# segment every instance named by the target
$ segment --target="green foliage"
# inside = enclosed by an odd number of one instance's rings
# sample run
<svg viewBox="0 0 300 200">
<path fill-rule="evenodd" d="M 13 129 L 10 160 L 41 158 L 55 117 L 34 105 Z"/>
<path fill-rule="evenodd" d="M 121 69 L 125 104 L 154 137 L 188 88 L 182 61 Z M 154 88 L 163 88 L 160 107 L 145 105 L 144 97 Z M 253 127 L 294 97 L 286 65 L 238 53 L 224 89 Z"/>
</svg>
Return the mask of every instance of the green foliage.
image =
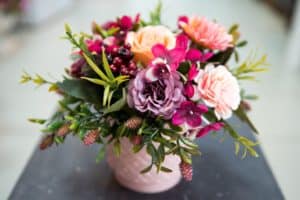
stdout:
<svg viewBox="0 0 300 200">
<path fill-rule="evenodd" d="M 56 83 L 49 81 L 42 77 L 41 75 L 37 74 L 34 76 L 32 76 L 26 72 L 23 72 L 22 76 L 21 77 L 20 83 L 23 84 L 31 82 L 33 83 L 38 87 L 45 85 L 49 85 L 49 89 L 48 90 L 49 92 L 56 91 L 57 91 L 57 87 Z"/>
<path fill-rule="evenodd" d="M 254 148 L 254 147 L 258 145 L 258 143 L 256 143 L 245 137 L 238 134 L 230 124 L 226 122 L 224 122 L 225 124 L 225 130 L 227 130 L 231 137 L 235 140 L 234 144 L 235 148 L 235 154 L 238 155 L 239 155 L 240 152 L 242 147 L 245 149 L 243 149 L 242 158 L 244 158 L 249 154 L 254 157 L 260 157 Z"/>
<path fill-rule="evenodd" d="M 262 66 L 268 66 L 267 61 L 266 63 L 267 57 L 268 56 L 264 55 L 261 58 L 257 59 L 255 54 L 253 54 L 247 57 L 249 58 L 245 61 L 238 67 L 232 70 L 232 73 L 240 80 L 256 80 L 255 75 L 254 77 L 253 73 L 262 72 L 264 72 L 268 69 Z"/>
<path fill-rule="evenodd" d="M 103 160 L 103 159 L 105 155 L 106 145 L 102 145 L 100 148 L 96 158 L 96 162 L 98 163 Z"/>
<path fill-rule="evenodd" d="M 153 11 L 151 12 L 150 13 L 150 23 L 149 21 L 148 25 L 160 25 L 161 23 L 161 16 L 162 8 L 162 4 L 161 0 L 159 0 L 158 4 L 157 5 Z"/>
<path fill-rule="evenodd" d="M 253 132 L 258 133 L 258 132 L 254 125 L 248 117 L 246 113 L 240 105 L 238 109 L 234 111 L 234 114 L 242 121 L 249 125 L 249 126 Z"/>
<path fill-rule="evenodd" d="M 103 99 L 102 100 L 102 105 L 110 107 L 110 104 L 112 99 L 115 92 L 120 86 L 123 83 L 129 80 L 129 76 L 123 76 L 123 75 L 116 77 L 113 74 L 111 70 L 105 53 L 103 49 L 102 54 L 102 63 L 105 73 L 98 67 L 96 63 L 85 54 L 83 54 L 86 60 L 89 65 L 100 78 L 96 78 L 82 77 L 82 79 L 89 81 L 95 84 L 100 85 L 104 87 Z"/>
<path fill-rule="evenodd" d="M 121 110 L 126 104 L 127 100 L 126 102 L 127 93 L 126 95 L 126 90 L 127 89 L 123 88 L 122 93 L 122 98 L 117 101 L 113 104 L 104 109 L 103 112 L 105 114 L 107 114 Z"/>
<path fill-rule="evenodd" d="M 99 103 L 101 99 L 101 88 L 100 88 L 96 85 L 95 85 L 83 80 L 73 79 L 66 79 L 61 82 L 58 82 L 57 85 L 58 87 L 63 93 L 76 98 L 89 102 L 97 104 L 99 104 Z"/>
<path fill-rule="evenodd" d="M 28 121 L 34 123 L 40 124 L 44 124 L 47 120 L 43 119 L 29 118 Z"/>
<path fill-rule="evenodd" d="M 108 30 L 104 30 L 101 26 L 96 23 L 93 23 L 94 31 L 99 34 L 104 38 L 106 38 L 112 36 L 118 32 L 119 30 L 119 28 L 115 27 L 111 28 Z"/>
</svg>

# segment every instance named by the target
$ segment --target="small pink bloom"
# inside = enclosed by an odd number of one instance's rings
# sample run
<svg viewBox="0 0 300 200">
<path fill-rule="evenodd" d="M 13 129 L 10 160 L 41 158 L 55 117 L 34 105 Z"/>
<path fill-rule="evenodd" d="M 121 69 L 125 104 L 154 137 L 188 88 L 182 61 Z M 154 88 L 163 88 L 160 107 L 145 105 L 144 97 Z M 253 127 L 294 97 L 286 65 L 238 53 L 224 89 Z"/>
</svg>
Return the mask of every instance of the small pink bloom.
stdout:
<svg viewBox="0 0 300 200">
<path fill-rule="evenodd" d="M 225 28 L 222 26 L 212 21 L 210 21 L 203 17 L 199 17 L 195 16 L 188 19 L 188 23 L 183 20 L 179 21 L 179 25 L 188 36 L 192 38 L 192 40 L 200 45 L 210 49 L 213 50 L 219 50 L 223 51 L 227 49 L 229 47 L 233 47 L 232 43 L 233 39 L 232 35 L 228 34 Z"/>
<path fill-rule="evenodd" d="M 183 35 L 180 35 L 176 37 L 176 45 L 174 49 L 168 50 L 165 46 L 161 44 L 157 44 L 152 47 L 152 53 L 155 58 L 160 58 L 165 59 L 170 68 L 171 71 L 176 71 L 179 66 L 179 65 L 185 58 L 186 53 L 186 49 L 188 45 L 188 39 L 187 37 Z"/>
<path fill-rule="evenodd" d="M 185 123 L 190 127 L 195 128 L 200 126 L 202 122 L 201 116 L 208 111 L 207 107 L 201 104 L 198 105 L 193 102 L 189 101 L 184 101 L 184 103 L 183 101 L 178 109 L 177 109 L 172 118 L 172 124 L 177 125 L 175 126 L 181 125 Z"/>
<path fill-rule="evenodd" d="M 202 137 L 206 135 L 211 131 L 217 131 L 221 130 L 224 126 L 224 123 L 220 122 L 215 122 L 217 123 L 210 124 L 202 128 L 201 128 L 196 137 L 198 138 Z"/>
<path fill-rule="evenodd" d="M 201 98 L 207 106 L 215 108 L 215 113 L 218 119 L 226 119 L 230 118 L 232 114 L 232 110 L 236 110 L 240 103 L 241 98 L 240 97 L 240 89 L 236 78 L 229 72 L 225 66 L 220 65 L 216 67 L 210 64 L 205 67 L 205 70 L 201 70 L 199 75 L 196 80 L 197 84 L 197 89 Z"/>
<path fill-rule="evenodd" d="M 197 49 L 193 49 L 193 48 L 189 50 L 186 55 L 186 59 L 191 61 L 192 62 L 205 62 L 213 56 L 213 53 L 211 52 L 203 53 Z"/>
</svg>

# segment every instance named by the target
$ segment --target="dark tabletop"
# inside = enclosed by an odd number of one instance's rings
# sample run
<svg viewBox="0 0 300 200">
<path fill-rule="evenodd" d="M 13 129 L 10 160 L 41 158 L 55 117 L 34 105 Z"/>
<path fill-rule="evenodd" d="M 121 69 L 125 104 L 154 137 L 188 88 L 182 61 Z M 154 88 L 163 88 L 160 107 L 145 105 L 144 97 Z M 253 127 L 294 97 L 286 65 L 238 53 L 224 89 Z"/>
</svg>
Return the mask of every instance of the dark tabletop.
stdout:
<svg viewBox="0 0 300 200">
<path fill-rule="evenodd" d="M 172 190 L 159 194 L 149 195 L 136 193 L 119 186 L 114 179 L 111 171 L 105 161 L 98 164 L 95 161 L 98 149 L 97 145 L 90 147 L 83 146 L 78 139 L 69 137 L 63 145 L 51 148 L 45 151 L 36 150 L 33 155 L 15 187 L 9 199 L 14 200 L 66 200 L 70 199 L 74 200 L 81 199 L 88 200 L 92 199 L 105 200 L 191 200 L 209 200 L 213 199 L 230 200 L 282 200 L 284 198 L 268 165 L 262 153 L 258 148 L 261 157 L 257 158 L 248 157 L 243 160 L 239 157 L 235 156 L 233 141 L 228 135 L 223 142 L 220 142 L 220 136 L 216 137 L 207 136 L 199 141 L 200 148 L 203 153 L 201 157 L 194 157 L 193 162 L 194 174 L 193 181 L 189 183 L 183 181 Z M 248 137 L 253 138 L 252 134 L 247 126 L 236 122 L 235 125 L 242 133 Z"/>
</svg>

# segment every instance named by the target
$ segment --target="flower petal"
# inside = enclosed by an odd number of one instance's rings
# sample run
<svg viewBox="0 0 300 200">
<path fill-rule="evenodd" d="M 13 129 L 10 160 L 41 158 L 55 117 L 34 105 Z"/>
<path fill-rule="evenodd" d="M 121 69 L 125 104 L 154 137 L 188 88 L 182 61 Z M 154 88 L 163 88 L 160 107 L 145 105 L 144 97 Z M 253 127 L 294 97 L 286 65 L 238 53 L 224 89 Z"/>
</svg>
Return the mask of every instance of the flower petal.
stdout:
<svg viewBox="0 0 300 200">
<path fill-rule="evenodd" d="M 197 69 L 196 65 L 194 64 L 193 63 L 188 73 L 188 80 L 192 81 L 198 74 L 199 72 Z"/>
<path fill-rule="evenodd" d="M 194 89 L 194 88 L 191 82 L 188 82 L 185 86 L 184 91 L 184 93 L 188 98 L 192 98 L 193 97 L 195 92 Z"/>
<path fill-rule="evenodd" d="M 192 117 L 188 117 L 187 122 L 187 124 L 193 128 L 199 127 L 201 125 L 202 121 L 201 116 L 199 115 L 195 115 Z"/>
<path fill-rule="evenodd" d="M 184 118 L 181 112 L 180 111 L 176 111 L 172 118 L 172 124 L 175 125 L 180 125 L 184 123 Z"/>
<path fill-rule="evenodd" d="M 187 36 L 184 34 L 179 34 L 176 38 L 176 44 L 175 48 L 179 48 L 185 50 L 188 48 L 188 44 L 189 40 Z"/>
<path fill-rule="evenodd" d="M 196 62 L 201 60 L 202 56 L 202 55 L 201 51 L 200 51 L 196 49 L 191 49 L 187 52 L 186 57 L 186 59 L 191 61 L 192 62 Z"/>
<path fill-rule="evenodd" d="M 152 49 L 152 53 L 154 56 L 155 57 L 163 57 L 163 58 L 167 57 L 168 52 L 165 46 L 161 44 L 157 44 L 153 46 Z"/>
<path fill-rule="evenodd" d="M 217 131 L 221 130 L 224 126 L 224 123 L 220 122 L 217 122 L 206 126 L 199 131 L 196 137 L 198 137 L 196 138 L 202 137 L 206 135 L 211 131 Z"/>
</svg>

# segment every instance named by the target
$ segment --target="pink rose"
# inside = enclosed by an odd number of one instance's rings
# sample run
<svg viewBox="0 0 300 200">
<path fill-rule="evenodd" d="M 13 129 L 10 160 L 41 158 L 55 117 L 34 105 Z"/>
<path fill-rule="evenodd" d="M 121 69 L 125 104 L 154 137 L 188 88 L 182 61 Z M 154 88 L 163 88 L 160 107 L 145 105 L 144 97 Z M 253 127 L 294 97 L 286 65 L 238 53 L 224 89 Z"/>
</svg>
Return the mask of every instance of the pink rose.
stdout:
<svg viewBox="0 0 300 200">
<path fill-rule="evenodd" d="M 219 50 L 223 51 L 227 49 L 229 47 L 233 47 L 232 43 L 233 39 L 232 35 L 228 34 L 225 28 L 222 26 L 212 21 L 210 21 L 203 17 L 199 17 L 195 16 L 193 17 L 187 18 L 184 20 L 180 20 L 179 18 L 179 25 L 187 35 L 193 39 L 196 43 L 200 44 L 200 45 L 213 50 Z"/>
<path fill-rule="evenodd" d="M 176 44 L 176 39 L 173 33 L 167 28 L 163 26 L 148 26 L 138 30 L 137 32 L 129 32 L 127 35 L 126 39 L 126 43 L 130 44 L 131 46 L 131 50 L 134 54 L 134 57 L 137 62 L 141 62 L 145 65 L 148 65 L 150 62 L 154 57 L 152 53 L 152 47 L 157 44 L 161 44 L 169 50 L 174 48 Z"/>
<path fill-rule="evenodd" d="M 240 103 L 240 89 L 236 78 L 229 72 L 225 66 L 220 65 L 216 67 L 212 64 L 208 64 L 205 69 L 200 71 L 196 79 L 197 83 L 197 88 L 200 97 L 204 102 L 207 106 L 215 108 L 215 113 L 218 119 L 226 119 L 230 118 L 232 114 L 232 110 L 236 110 Z"/>
</svg>

